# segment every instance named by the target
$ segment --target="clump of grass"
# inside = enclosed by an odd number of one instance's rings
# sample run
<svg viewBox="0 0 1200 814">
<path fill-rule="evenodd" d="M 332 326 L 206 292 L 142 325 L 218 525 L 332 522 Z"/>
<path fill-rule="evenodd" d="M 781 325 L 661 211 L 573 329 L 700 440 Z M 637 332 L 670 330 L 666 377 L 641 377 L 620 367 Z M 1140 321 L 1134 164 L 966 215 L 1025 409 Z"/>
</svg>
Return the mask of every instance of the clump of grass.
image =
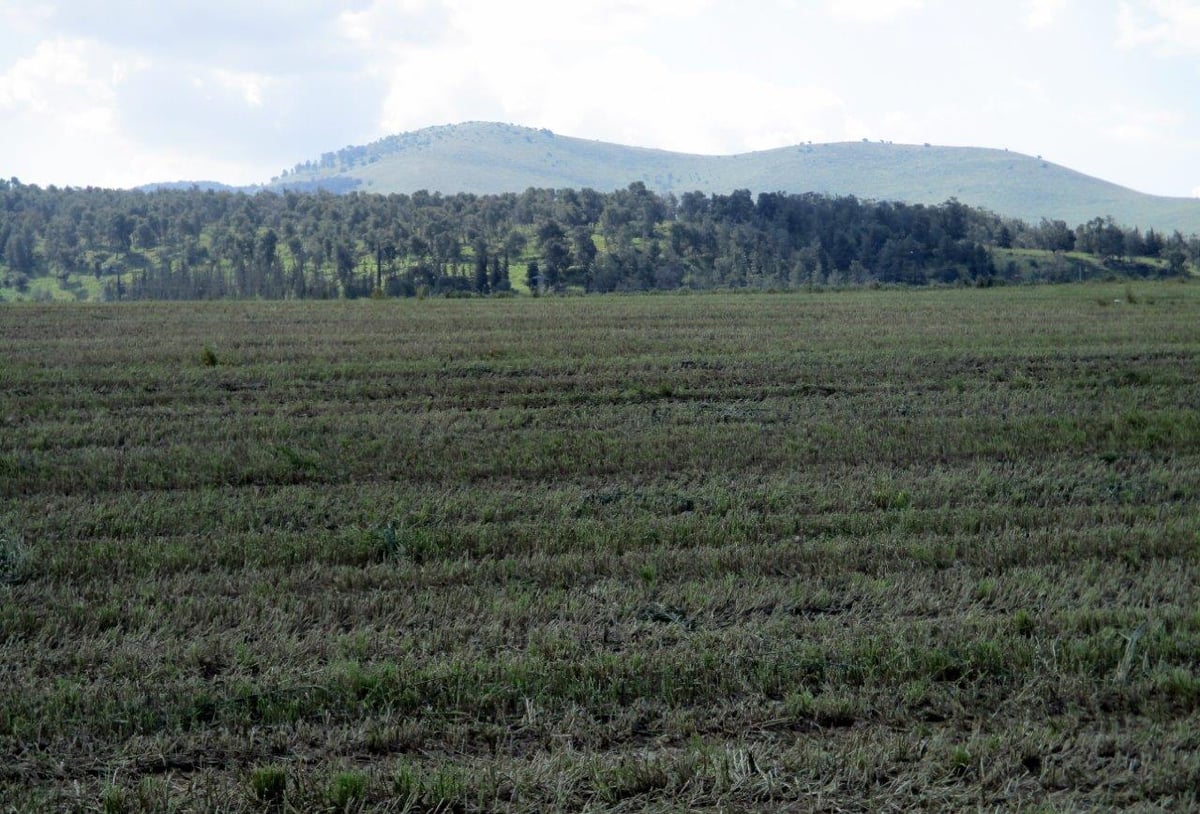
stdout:
<svg viewBox="0 0 1200 814">
<path fill-rule="evenodd" d="M 337 810 L 342 811 L 349 809 L 351 805 L 360 801 L 365 797 L 367 785 L 367 776 L 359 772 L 343 772 L 334 776 L 328 788 L 328 799 Z"/>
<path fill-rule="evenodd" d="M 387 560 L 404 559 L 419 564 L 436 559 L 442 553 L 442 544 L 433 530 L 405 524 L 390 523 L 370 530 L 370 536 L 373 546 L 381 559 Z"/>
<path fill-rule="evenodd" d="M 265 766 L 254 769 L 249 778 L 250 789 L 255 800 L 268 805 L 278 805 L 283 803 L 286 794 L 287 782 L 286 770 L 280 766 Z"/>
<path fill-rule="evenodd" d="M 106 786 L 101 794 L 101 810 L 106 814 L 121 814 L 129 810 L 129 804 L 128 797 L 124 790 L 117 786 Z"/>
<path fill-rule="evenodd" d="M 969 769 L 973 761 L 973 757 L 969 749 L 964 746 L 956 746 L 950 751 L 949 760 L 951 770 L 957 774 L 965 774 Z"/>
<path fill-rule="evenodd" d="M 442 811 L 449 810 L 460 810 L 467 791 L 467 787 L 460 773 L 452 767 L 440 767 L 426 773 L 411 764 L 402 764 L 397 770 L 393 780 L 393 791 L 396 797 L 410 809 L 415 806 L 420 810 Z"/>
<path fill-rule="evenodd" d="M 1126 285 L 1124 295 L 1124 299 L 1129 304 L 1136 304 L 1140 301 L 1133 290 L 1131 285 Z"/>
<path fill-rule="evenodd" d="M 396 529 L 392 524 L 376 528 L 372 533 L 378 549 L 383 559 L 394 559 L 403 555 L 404 549 Z"/>
<path fill-rule="evenodd" d="M 219 364 L 219 360 L 214 349 L 210 346 L 206 344 L 202 349 L 200 356 L 200 361 L 203 366 L 208 367 L 214 367 Z"/>
<path fill-rule="evenodd" d="M 1156 676 L 1155 685 L 1158 690 L 1168 697 L 1182 704 L 1195 705 L 1200 698 L 1200 679 L 1188 669 L 1183 667 L 1177 667 L 1165 671 Z"/>
<path fill-rule="evenodd" d="M 423 790 L 422 776 L 412 766 L 405 764 L 400 766 L 396 773 L 393 783 L 394 792 L 399 798 L 406 801 L 419 799 Z"/>
<path fill-rule="evenodd" d="M 0 530 L 0 583 L 9 584 L 17 584 L 27 581 L 32 575 L 33 568 L 31 552 L 21 536 L 10 530 Z"/>
<path fill-rule="evenodd" d="M 1027 636 L 1033 633 L 1036 626 L 1036 621 L 1034 615 L 1026 609 L 1022 608 L 1017 610 L 1013 617 L 1013 627 L 1016 633 L 1023 636 Z"/>
</svg>

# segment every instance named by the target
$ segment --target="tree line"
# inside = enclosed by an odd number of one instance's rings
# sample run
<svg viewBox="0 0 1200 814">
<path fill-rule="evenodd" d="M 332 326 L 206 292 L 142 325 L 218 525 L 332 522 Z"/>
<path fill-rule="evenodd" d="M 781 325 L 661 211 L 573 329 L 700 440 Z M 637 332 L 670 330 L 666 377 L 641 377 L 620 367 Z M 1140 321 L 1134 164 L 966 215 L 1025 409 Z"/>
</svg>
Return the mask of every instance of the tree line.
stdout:
<svg viewBox="0 0 1200 814">
<path fill-rule="evenodd" d="M 998 250 L 1029 248 L 1058 253 L 1085 252 L 1116 268 L 1134 258 L 1156 258 L 1161 273 L 1183 274 L 1187 262 L 1200 262 L 1200 240 L 1124 227 L 1102 217 L 1073 228 L 1059 220 L 1030 225 L 950 200 L 935 207 L 814 194 L 753 193 L 659 195 L 639 183 L 607 194 L 590 189 L 535 189 L 500 195 L 380 194 L 285 191 L 252 194 L 192 188 L 149 191 L 41 187 L 0 180 L 0 284 L 21 289 L 36 277 L 53 276 L 67 282 L 89 274 L 109 299 L 290 298 L 506 294 L 518 279 L 534 294 L 572 290 L 590 292 L 722 288 L 773 288 L 852 284 L 988 284 L 1017 276 L 1013 262 L 997 263 Z"/>
</svg>

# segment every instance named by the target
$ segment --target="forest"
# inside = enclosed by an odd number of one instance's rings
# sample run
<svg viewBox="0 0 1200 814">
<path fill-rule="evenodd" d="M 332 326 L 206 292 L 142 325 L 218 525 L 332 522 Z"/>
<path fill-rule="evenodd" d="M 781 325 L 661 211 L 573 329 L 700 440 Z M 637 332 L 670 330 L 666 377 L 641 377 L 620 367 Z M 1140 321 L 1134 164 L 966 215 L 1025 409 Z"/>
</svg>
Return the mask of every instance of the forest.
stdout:
<svg viewBox="0 0 1200 814">
<path fill-rule="evenodd" d="M 38 278 L 50 278 L 83 300 L 91 290 L 99 299 L 283 299 L 486 295 L 698 289 L 761 289 L 876 284 L 943 285 L 1072 280 L 1095 276 L 1184 276 L 1200 259 L 1200 238 L 1127 227 L 1101 216 L 1074 227 L 1058 219 L 1029 224 L 950 200 L 935 207 L 812 194 L 753 193 L 660 195 L 638 182 L 608 194 L 591 189 L 535 189 L 499 195 L 382 194 L 285 191 L 253 194 L 192 188 L 133 191 L 28 185 L 14 179 L 0 182 L 0 289 L 25 293 Z"/>
</svg>

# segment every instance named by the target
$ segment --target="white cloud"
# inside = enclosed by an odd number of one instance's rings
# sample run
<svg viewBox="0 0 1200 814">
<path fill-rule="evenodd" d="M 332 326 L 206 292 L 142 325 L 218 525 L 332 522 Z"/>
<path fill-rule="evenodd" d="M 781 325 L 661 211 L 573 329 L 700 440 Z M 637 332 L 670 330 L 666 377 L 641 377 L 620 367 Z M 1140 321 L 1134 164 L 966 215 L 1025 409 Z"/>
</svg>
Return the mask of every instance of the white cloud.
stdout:
<svg viewBox="0 0 1200 814">
<path fill-rule="evenodd" d="M 114 97 L 113 79 L 127 74 L 129 68 L 105 53 L 103 49 L 84 40 L 59 38 L 39 43 L 30 56 L 17 60 L 0 78 L 0 109 L 21 113 L 32 113 L 63 120 L 82 109 L 91 110 L 106 107 Z"/>
<path fill-rule="evenodd" d="M 1192 197 L 1200 198 L 1200 186 L 1196 186 L 1192 191 L 1191 194 Z"/>
<path fill-rule="evenodd" d="M 690 152 L 723 154 L 841 136 L 845 105 L 832 91 L 806 82 L 789 83 L 766 79 L 746 71 L 690 68 L 662 56 L 642 41 L 660 26 L 693 17 L 703 6 L 681 0 L 644 4 L 613 0 L 566 4 L 552 0 L 535 0 L 529 15 L 514 15 L 510 7 L 478 0 L 453 0 L 449 40 L 429 48 L 397 47 L 373 38 L 359 40 L 362 47 L 378 49 L 377 70 L 390 84 L 379 129 L 391 133 L 441 123 L 478 119 L 494 119 L 547 128 L 565 134 Z"/>
<path fill-rule="evenodd" d="M 12 0 L 0 0 L 0 18 L 3 22 L 6 29 L 14 30 L 20 33 L 27 34 L 38 30 L 48 22 L 54 16 L 54 10 L 52 6 L 46 3 L 13 2 Z"/>
<path fill-rule="evenodd" d="M 1027 28 L 1035 30 L 1048 28 L 1054 25 L 1070 3 L 1070 0 L 1025 0 L 1025 15 L 1023 21 Z"/>
<path fill-rule="evenodd" d="M 200 178 L 196 173 L 208 173 L 207 177 L 249 181 L 246 167 L 227 161 L 209 159 L 185 149 L 173 150 L 140 143 L 123 132 L 119 101 L 126 83 L 141 76 L 153 66 L 144 58 L 126 54 L 87 40 L 56 37 L 37 44 L 29 55 L 14 62 L 0 77 L 0 109 L 5 121 L 0 141 L 10 149 L 23 144 L 21 175 L 28 181 L 46 184 L 124 186 L 134 183 L 173 178 Z"/>
<path fill-rule="evenodd" d="M 223 88 L 234 92 L 241 97 L 248 106 L 257 108 L 263 106 L 263 93 L 265 88 L 273 83 L 271 78 L 254 72 L 240 72 L 221 69 L 217 69 L 212 72 L 213 80 Z"/>
<path fill-rule="evenodd" d="M 828 12 L 835 20 L 853 23 L 880 23 L 887 22 L 912 12 L 921 10 L 925 4 L 924 0 L 832 0 L 827 6 Z"/>
<path fill-rule="evenodd" d="M 1172 141 L 1179 127 L 1185 123 L 1186 119 L 1179 111 L 1152 108 L 1122 104 L 1115 104 L 1103 115 L 1106 122 L 1101 131 L 1116 142 L 1127 145 L 1147 145 L 1160 144 Z"/>
<path fill-rule="evenodd" d="M 1160 54 L 1169 55 L 1200 52 L 1200 3 L 1183 0 L 1144 0 L 1140 2 L 1122 2 L 1119 7 L 1117 20 L 1118 36 L 1117 45 L 1126 50 L 1148 46 Z"/>
</svg>

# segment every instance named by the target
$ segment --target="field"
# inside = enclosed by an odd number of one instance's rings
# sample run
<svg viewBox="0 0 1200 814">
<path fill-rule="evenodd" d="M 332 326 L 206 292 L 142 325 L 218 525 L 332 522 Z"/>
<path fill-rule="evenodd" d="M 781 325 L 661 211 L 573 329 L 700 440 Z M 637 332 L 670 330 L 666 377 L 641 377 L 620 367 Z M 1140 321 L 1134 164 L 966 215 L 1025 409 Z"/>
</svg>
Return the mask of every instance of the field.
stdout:
<svg viewBox="0 0 1200 814">
<path fill-rule="evenodd" d="M 0 798 L 13 810 L 145 811 L 954 810 L 1200 807 L 1200 286 L 1178 283 L 997 289 L 302 303 L 23 304 L 0 307 Z"/>
</svg>

